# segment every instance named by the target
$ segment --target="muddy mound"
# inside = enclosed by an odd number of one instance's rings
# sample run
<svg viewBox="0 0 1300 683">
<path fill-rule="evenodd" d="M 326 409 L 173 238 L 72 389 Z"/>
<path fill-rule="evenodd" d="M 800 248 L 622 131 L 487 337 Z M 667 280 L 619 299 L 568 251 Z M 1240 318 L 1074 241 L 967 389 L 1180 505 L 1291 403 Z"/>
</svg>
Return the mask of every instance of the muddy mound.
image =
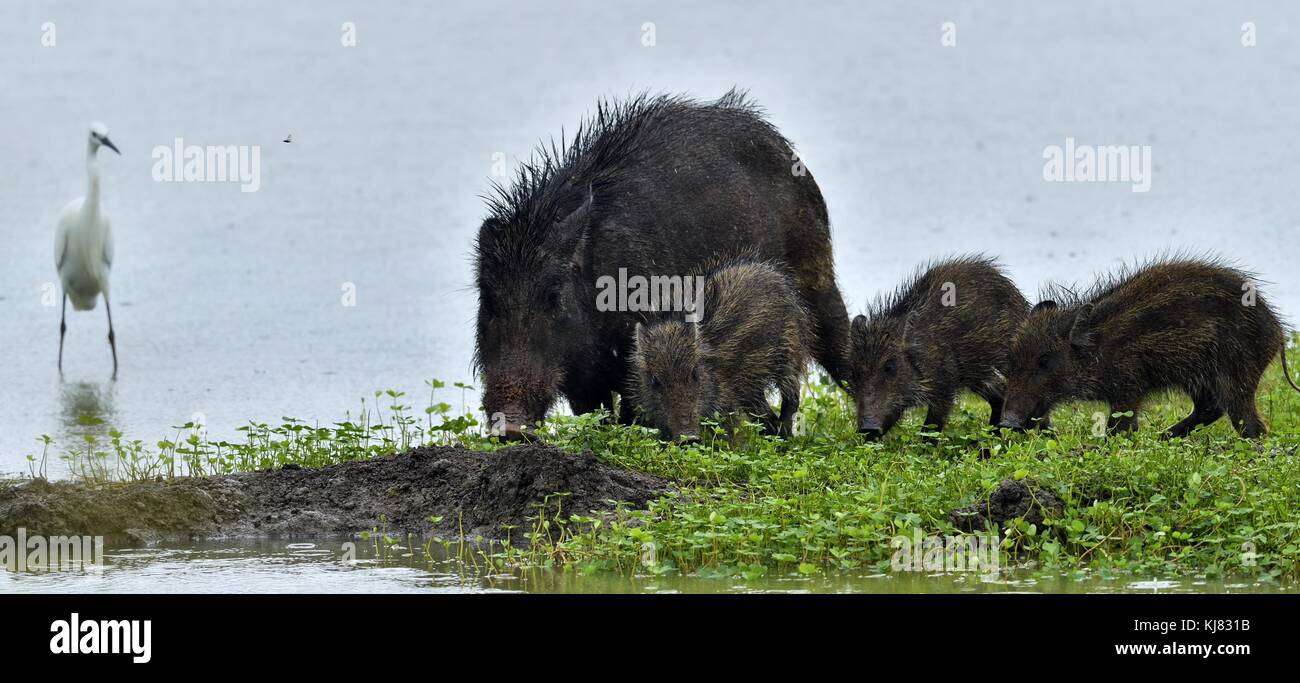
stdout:
<svg viewBox="0 0 1300 683">
<path fill-rule="evenodd" d="M 1041 525 L 1045 516 L 1060 519 L 1063 514 L 1064 506 L 1056 495 L 1038 486 L 1031 480 L 1020 481 L 1005 479 L 989 495 L 985 500 L 951 511 L 949 515 L 950 524 L 965 532 L 972 533 L 981 531 L 1017 518 L 1023 518 L 1029 523 Z"/>
<path fill-rule="evenodd" d="M 330 534 L 350 533 L 386 524 L 389 530 L 473 536 L 503 537 L 509 525 L 525 530 L 544 509 L 547 515 L 608 511 L 617 500 L 639 508 L 668 489 L 665 480 L 604 465 L 590 453 L 576 455 L 541 445 L 522 445 L 487 453 L 450 447 L 422 448 L 398 455 L 313 469 L 291 467 L 271 471 L 164 481 L 98 484 L 35 481 L 0 484 L 0 534 L 23 527 L 33 535 L 86 534 L 137 539 Z M 442 517 L 436 528 L 430 518 Z"/>
</svg>

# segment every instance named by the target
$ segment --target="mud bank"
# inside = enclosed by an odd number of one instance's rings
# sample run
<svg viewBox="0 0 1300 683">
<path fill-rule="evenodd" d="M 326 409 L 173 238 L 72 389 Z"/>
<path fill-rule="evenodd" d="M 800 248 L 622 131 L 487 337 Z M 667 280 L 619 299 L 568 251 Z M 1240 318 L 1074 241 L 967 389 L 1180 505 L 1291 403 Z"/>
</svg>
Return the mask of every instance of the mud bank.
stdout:
<svg viewBox="0 0 1300 683">
<path fill-rule="evenodd" d="M 949 512 L 949 522 L 966 533 L 976 533 L 1017 518 L 1024 518 L 1028 523 L 1041 525 L 1046 515 L 1058 519 L 1063 515 L 1064 505 L 1056 495 L 1030 480 L 1021 481 L 1006 479 L 983 500 Z"/>
<path fill-rule="evenodd" d="M 138 541 L 203 538 L 348 534 L 378 526 L 385 517 L 389 531 L 448 534 L 500 539 L 508 525 L 525 530 L 548 496 L 551 515 L 561 505 L 564 514 L 611 510 L 617 500 L 639 508 L 668 489 L 666 480 L 605 465 L 589 453 L 576 455 L 545 446 L 525 445 L 485 453 L 450 447 L 423 448 L 392 456 L 313 469 L 298 468 L 174 480 L 90 485 L 81 483 L 34 481 L 0 483 L 0 534 L 24 527 L 30 535 L 86 534 Z M 436 529 L 429 518 L 442 517 Z"/>
</svg>

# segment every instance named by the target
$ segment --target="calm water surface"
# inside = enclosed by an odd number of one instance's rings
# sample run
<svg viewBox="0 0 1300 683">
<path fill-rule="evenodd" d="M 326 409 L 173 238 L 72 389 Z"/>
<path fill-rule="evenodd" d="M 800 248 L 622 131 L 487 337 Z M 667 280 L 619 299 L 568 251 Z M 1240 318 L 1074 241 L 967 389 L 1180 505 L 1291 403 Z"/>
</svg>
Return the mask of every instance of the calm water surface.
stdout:
<svg viewBox="0 0 1300 683">
<path fill-rule="evenodd" d="M 126 592 L 130 593 L 259 592 L 365 593 L 422 592 L 734 593 L 964 593 L 1049 592 L 1054 593 L 1295 592 L 1300 587 L 1243 580 L 1223 580 L 1045 575 L 1026 570 L 1013 571 L 991 578 L 969 573 L 863 573 L 807 578 L 796 574 L 751 580 L 671 576 L 585 575 L 545 571 L 486 574 L 442 555 L 439 545 L 431 548 L 436 557 L 399 545 L 379 553 L 368 543 L 356 540 L 353 554 L 348 555 L 344 539 L 325 541 L 216 541 L 106 550 L 104 568 L 95 572 L 70 571 L 10 573 L 0 569 L 0 592 Z"/>
</svg>

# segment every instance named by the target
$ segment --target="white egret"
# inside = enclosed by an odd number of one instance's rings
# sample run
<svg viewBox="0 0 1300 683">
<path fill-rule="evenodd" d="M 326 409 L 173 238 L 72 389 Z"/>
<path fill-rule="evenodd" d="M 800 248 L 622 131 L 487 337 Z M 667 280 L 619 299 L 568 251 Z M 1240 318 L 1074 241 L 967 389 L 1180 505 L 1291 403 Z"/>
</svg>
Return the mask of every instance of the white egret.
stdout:
<svg viewBox="0 0 1300 683">
<path fill-rule="evenodd" d="M 113 357 L 114 377 L 117 372 L 117 359 L 109 296 L 109 278 L 113 255 L 113 247 L 110 220 L 100 207 L 100 174 L 97 162 L 97 152 L 102 145 L 121 155 L 119 149 L 109 140 L 107 127 L 101 123 L 91 123 L 87 152 L 87 168 L 89 184 L 86 196 L 72 200 L 63 209 L 57 225 L 55 241 L 55 260 L 63 291 L 58 368 L 62 371 L 63 342 L 66 331 L 66 307 L 70 298 L 75 310 L 93 310 L 99 295 L 103 295 L 108 318 L 108 339 Z"/>
</svg>

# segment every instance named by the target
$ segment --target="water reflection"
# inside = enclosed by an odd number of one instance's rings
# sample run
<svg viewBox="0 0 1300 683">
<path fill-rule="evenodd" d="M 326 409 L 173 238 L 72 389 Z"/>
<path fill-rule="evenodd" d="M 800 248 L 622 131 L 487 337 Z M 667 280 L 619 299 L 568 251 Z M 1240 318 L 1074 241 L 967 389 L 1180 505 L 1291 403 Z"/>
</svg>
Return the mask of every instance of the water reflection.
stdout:
<svg viewBox="0 0 1300 683">
<path fill-rule="evenodd" d="M 1086 571 L 1040 572 L 1012 568 L 992 578 L 974 573 L 836 573 L 813 576 L 775 574 L 750 580 L 723 577 L 571 572 L 542 569 L 506 569 L 491 566 L 480 551 L 494 552 L 500 549 L 471 543 L 463 547 L 393 538 L 387 541 L 345 536 L 302 539 L 235 539 L 106 548 L 103 571 L 0 572 L 0 593 L 11 592 L 431 592 L 654 593 L 875 593 L 1291 593 L 1300 589 L 1297 584 L 1241 579 L 1210 579 L 1203 577 L 1139 577 L 1127 574 L 1108 576 Z"/>
<path fill-rule="evenodd" d="M 54 441 L 64 449 L 82 452 L 98 450 L 108 438 L 108 434 L 117 420 L 115 409 L 115 382 L 110 380 L 103 382 L 61 382 L 59 389 L 60 413 L 60 431 Z"/>
</svg>

